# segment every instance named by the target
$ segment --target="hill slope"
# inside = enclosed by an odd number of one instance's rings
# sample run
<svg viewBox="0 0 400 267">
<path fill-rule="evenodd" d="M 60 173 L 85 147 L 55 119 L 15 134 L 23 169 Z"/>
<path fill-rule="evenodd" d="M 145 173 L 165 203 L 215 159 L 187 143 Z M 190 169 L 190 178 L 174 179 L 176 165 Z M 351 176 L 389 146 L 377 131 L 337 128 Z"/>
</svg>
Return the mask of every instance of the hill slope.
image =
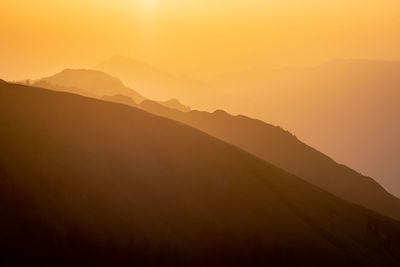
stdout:
<svg viewBox="0 0 400 267">
<path fill-rule="evenodd" d="M 97 98 L 103 97 L 105 95 L 115 95 L 122 94 L 130 97 L 137 103 L 139 103 L 145 99 L 144 97 L 132 89 L 125 86 L 120 80 L 100 71 L 86 70 L 67 69 L 50 77 L 43 78 L 38 85 L 52 90 L 52 85 L 64 87 L 65 91 L 69 91 L 76 94 L 76 91 L 66 90 L 70 88 L 78 88 L 85 91 L 87 96 L 93 96 Z"/>
<path fill-rule="evenodd" d="M 400 224 L 396 222 L 339 199 L 243 151 L 188 126 L 130 107 L 69 94 L 4 83 L 0 85 L 0 187 L 1 193 L 0 250 L 2 262 L 42 264 L 138 265 L 142 266 L 179 265 L 255 266 L 260 265 L 293 266 L 293 264 L 335 266 L 397 266 L 400 262 Z"/>
<path fill-rule="evenodd" d="M 311 68 L 295 69 L 252 69 L 244 72 L 232 73 L 218 77 L 208 83 L 234 94 L 245 95 L 254 101 L 254 105 L 258 107 L 258 111 L 254 113 L 241 113 L 267 121 L 274 124 L 278 124 L 294 132 L 307 143 L 331 156 L 336 160 L 373 177 L 393 193 L 400 196 L 400 189 L 398 161 L 400 157 L 400 143 L 397 138 L 400 134 L 400 126 L 398 122 L 400 91 L 400 62 L 361 60 L 337 60 Z"/>
<path fill-rule="evenodd" d="M 217 111 L 213 113 L 194 111 L 184 113 L 164 107 L 153 101 L 145 100 L 138 107 L 152 113 L 182 122 L 243 149 L 289 172 L 294 174 L 319 187 L 339 197 L 395 219 L 400 220 L 400 200 L 389 193 L 370 177 L 366 177 L 347 167 L 337 163 L 327 156 L 303 143 L 290 133 L 279 128 L 263 122 L 243 116 L 233 116 L 223 111 Z M 123 103 L 116 98 L 110 98 L 109 101 Z"/>
<path fill-rule="evenodd" d="M 179 100 L 175 99 L 172 99 L 167 101 L 163 101 L 157 102 L 163 106 L 183 112 L 187 112 L 191 111 L 190 107 L 188 106 L 183 105 Z"/>
</svg>

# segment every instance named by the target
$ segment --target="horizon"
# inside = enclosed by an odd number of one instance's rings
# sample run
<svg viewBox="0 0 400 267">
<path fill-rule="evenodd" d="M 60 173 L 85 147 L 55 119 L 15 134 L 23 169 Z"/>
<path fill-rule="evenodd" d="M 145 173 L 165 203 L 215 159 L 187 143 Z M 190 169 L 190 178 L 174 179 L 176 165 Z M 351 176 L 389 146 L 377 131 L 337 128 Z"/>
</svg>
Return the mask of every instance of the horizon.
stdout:
<svg viewBox="0 0 400 267">
<path fill-rule="evenodd" d="M 173 72 L 151 64 L 147 62 L 143 61 L 124 55 L 119 54 L 115 54 L 103 60 L 97 61 L 96 60 L 97 64 L 89 64 L 86 66 L 75 66 L 77 67 L 69 66 L 61 67 L 58 69 L 44 73 L 31 77 L 22 77 L 18 79 L 13 79 L 2 76 L 1 78 L 6 81 L 11 82 L 23 82 L 27 80 L 35 81 L 47 77 L 54 75 L 61 72 L 65 70 L 93 70 L 102 72 L 119 79 L 126 85 L 129 86 L 124 80 L 120 78 L 103 71 L 96 69 L 98 65 L 114 58 L 120 58 L 131 61 L 137 62 L 148 66 L 159 71 L 165 72 L 172 75 L 179 76 L 186 76 L 203 82 L 208 80 L 209 78 L 216 77 L 220 75 L 232 74 L 239 73 L 256 70 L 263 69 L 275 71 L 286 70 L 294 70 L 298 69 L 303 70 L 316 68 L 325 65 L 337 62 L 363 62 L 376 63 L 380 62 L 385 63 L 400 63 L 400 60 L 381 59 L 369 58 L 338 58 L 315 63 L 313 64 L 300 66 L 290 65 L 276 67 L 272 67 L 267 65 L 262 65 L 249 67 L 241 69 L 232 70 L 225 72 L 215 73 L 209 77 L 201 77 L 194 75 L 192 76 L 186 73 Z"/>
<path fill-rule="evenodd" d="M 65 0 L 54 2 L 47 0 L 34 1 L 26 0 L 15 1 L 7 0 L 2 2 L 3 14 L 0 18 L 0 23 L 8 26 L 1 30 L 0 71 L 3 77 L 9 80 L 16 80 L 51 74 L 65 66 L 76 68 L 89 68 L 115 54 L 120 54 L 175 73 L 198 77 L 208 76 L 262 66 L 275 68 L 288 67 L 306 67 L 337 59 L 352 58 L 400 61 L 400 53 L 397 48 L 400 44 L 395 25 L 399 24 L 400 20 L 397 15 L 400 10 L 400 4 L 395 0 L 377 1 L 372 0 L 330 1 L 303 0 L 289 2 L 275 0 L 266 2 L 257 0 L 228 2 L 202 1 L 186 1 L 176 0 L 165 2 L 157 0 L 113 1 L 69 1 Z M 14 65 L 20 66 L 15 70 Z"/>
</svg>

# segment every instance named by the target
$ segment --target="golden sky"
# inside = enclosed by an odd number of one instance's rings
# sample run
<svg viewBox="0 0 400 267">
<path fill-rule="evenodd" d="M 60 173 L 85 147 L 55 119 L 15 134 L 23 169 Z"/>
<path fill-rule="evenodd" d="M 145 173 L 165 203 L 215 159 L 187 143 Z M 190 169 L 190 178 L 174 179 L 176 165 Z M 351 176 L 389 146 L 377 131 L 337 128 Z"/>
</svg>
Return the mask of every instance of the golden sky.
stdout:
<svg viewBox="0 0 400 267">
<path fill-rule="evenodd" d="M 173 72 L 201 75 L 260 66 L 302 66 L 311 65 L 338 58 L 364 58 L 400 60 L 400 0 L 211 0 L 0 0 L 0 79 L 19 79 L 31 77 L 38 77 L 56 72 L 66 67 L 90 67 L 116 54 L 132 57 Z"/>
</svg>

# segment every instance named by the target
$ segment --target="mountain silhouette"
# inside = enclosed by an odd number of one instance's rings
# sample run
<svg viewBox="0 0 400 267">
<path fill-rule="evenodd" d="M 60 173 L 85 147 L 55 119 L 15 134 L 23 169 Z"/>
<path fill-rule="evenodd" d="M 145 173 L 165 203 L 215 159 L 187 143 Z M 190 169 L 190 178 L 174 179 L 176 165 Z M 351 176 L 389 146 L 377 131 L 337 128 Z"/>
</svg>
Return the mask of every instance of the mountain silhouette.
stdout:
<svg viewBox="0 0 400 267">
<path fill-rule="evenodd" d="M 94 92 L 89 91 L 76 87 L 69 86 L 71 87 L 69 87 L 60 85 L 56 85 L 47 81 L 43 80 L 38 80 L 33 83 L 33 86 L 42 88 L 52 90 L 63 92 L 68 92 L 94 98 L 98 98 L 98 95 Z M 128 98 L 132 101 L 132 100 L 129 96 Z"/>
<path fill-rule="evenodd" d="M 160 101 L 164 101 L 171 98 L 178 99 L 184 103 L 194 109 L 201 110 L 214 110 L 220 108 L 230 111 L 238 110 L 238 107 L 248 110 L 253 111 L 254 104 L 244 96 L 238 97 L 232 94 L 220 90 L 204 82 L 188 76 L 172 74 L 162 70 L 160 70 L 145 63 L 125 57 L 119 56 L 114 56 L 93 68 L 103 71 L 121 79 L 129 85 L 135 88 L 141 93 L 145 95 L 150 99 Z"/>
<path fill-rule="evenodd" d="M 325 155 L 303 143 L 289 133 L 283 130 L 260 121 L 241 116 L 232 116 L 223 112 L 217 112 L 213 114 L 206 112 L 193 111 L 187 114 L 167 109 L 150 100 L 144 100 L 140 106 L 133 105 L 132 101 L 121 95 L 116 97 L 106 96 L 103 100 L 136 106 L 150 112 L 179 121 L 208 133 L 243 149 L 318 186 L 342 198 L 395 219 L 400 219 L 400 200 L 389 193 L 372 179 L 352 170 L 345 166 L 337 163 Z M 90 87 L 94 88 L 99 82 L 92 79 Z M 331 69 L 328 64 L 325 68 Z M 334 64 L 345 64 L 340 62 Z M 86 75 L 82 71 L 82 76 Z M 286 70 L 290 72 L 294 70 Z"/>
<path fill-rule="evenodd" d="M 233 116 L 221 110 L 214 111 L 214 113 L 195 111 L 185 113 L 167 108 L 153 101 L 145 100 L 138 107 L 152 113 L 182 122 L 243 149 L 289 172 L 294 174 L 319 187 L 337 196 L 385 215 L 400 220 L 400 200 L 389 193 L 371 178 L 362 175 L 346 166 L 337 163 L 327 156 L 300 141 L 297 137 L 279 127 L 273 126 L 262 121 L 242 116 Z M 118 103 L 118 98 L 113 100 Z"/>
<path fill-rule="evenodd" d="M 122 82 L 117 78 L 103 72 L 88 70 L 67 69 L 50 77 L 41 79 L 34 82 L 33 86 L 63 92 L 68 92 L 94 98 L 96 98 L 116 102 L 112 99 L 116 99 L 118 103 L 123 103 L 129 105 L 134 105 L 143 101 L 145 98 L 129 88 L 124 86 Z M 166 101 L 157 101 L 162 105 L 171 108 L 186 112 L 191 110 L 190 107 L 182 104 L 177 99 L 171 99 Z"/>
<path fill-rule="evenodd" d="M 137 105 L 130 97 L 122 95 L 115 95 L 113 96 L 103 96 L 101 99 L 101 100 L 106 101 L 118 103 L 133 106 L 137 106 Z"/>
<path fill-rule="evenodd" d="M 298 68 L 274 69 L 266 68 L 250 69 L 246 71 L 221 75 L 207 81 L 215 87 L 228 91 L 234 94 L 246 96 L 254 102 L 256 112 L 246 114 L 292 130 L 303 140 L 314 147 L 323 151 L 337 160 L 375 178 L 391 192 L 400 197 L 400 189 L 398 161 L 400 154 L 400 143 L 398 139 L 400 132 L 400 126 L 398 122 L 400 91 L 400 62 L 396 62 L 373 60 L 337 60 L 309 68 Z"/>
<path fill-rule="evenodd" d="M 157 103 L 161 104 L 161 105 L 169 108 L 179 110 L 177 111 L 187 112 L 191 111 L 191 108 L 180 103 L 179 100 L 175 99 L 170 99 L 172 100 L 164 101 L 160 101 Z"/>
<path fill-rule="evenodd" d="M 344 201 L 242 150 L 202 132 L 175 121 L 154 115 L 133 107 L 101 101 L 72 94 L 1 82 L 0 87 L 0 188 L 1 192 L 0 211 L 0 234 L 1 262 L 12 265 L 41 265 L 172 266 L 295 266 L 398 266 L 400 262 L 400 223 Z"/>
<path fill-rule="evenodd" d="M 88 70 L 65 69 L 61 72 L 49 77 L 41 79 L 41 83 L 47 83 L 47 89 L 54 89 L 50 87 L 53 85 L 61 87 L 70 88 L 78 88 L 93 95 L 97 98 L 100 98 L 106 95 L 117 95 L 119 94 L 127 96 L 133 99 L 137 103 L 139 103 L 145 99 L 142 95 L 139 94 L 135 91 L 125 86 L 120 80 L 100 71 Z M 70 92 L 75 93 L 74 90 Z M 55 88 L 56 90 L 59 88 Z"/>
</svg>

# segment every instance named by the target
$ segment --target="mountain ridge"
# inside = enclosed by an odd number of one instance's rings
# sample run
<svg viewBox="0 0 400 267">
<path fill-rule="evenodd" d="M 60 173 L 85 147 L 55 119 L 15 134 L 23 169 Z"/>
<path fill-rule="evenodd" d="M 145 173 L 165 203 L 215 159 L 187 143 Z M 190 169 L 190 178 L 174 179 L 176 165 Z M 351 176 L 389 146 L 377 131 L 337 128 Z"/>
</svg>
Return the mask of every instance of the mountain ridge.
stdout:
<svg viewBox="0 0 400 267">
<path fill-rule="evenodd" d="M 400 220 L 400 200 L 391 194 L 379 184 L 371 178 L 354 171 L 343 164 L 339 164 L 320 152 L 296 139 L 294 139 L 292 134 L 279 128 L 268 124 L 260 120 L 256 120 L 243 116 L 231 116 L 226 111 L 217 110 L 212 113 L 194 111 L 187 113 L 181 113 L 167 109 L 150 100 L 145 100 L 139 105 L 132 103 L 121 95 L 117 97 L 108 96 L 101 99 L 113 102 L 118 102 L 141 108 L 150 112 L 179 121 L 208 133 L 245 150 L 261 158 L 306 180 L 311 183 L 332 193 L 337 196 L 358 204 L 390 217 Z"/>
<path fill-rule="evenodd" d="M 46 82 L 60 86 L 72 87 L 76 87 L 88 91 L 94 95 L 99 98 L 105 95 L 110 95 L 121 94 L 126 95 L 130 97 L 138 104 L 146 98 L 144 97 L 132 89 L 127 87 L 117 78 L 111 76 L 103 72 L 97 70 L 81 69 L 64 69 L 64 70 L 52 76 L 40 79 L 45 82 Z"/>
<path fill-rule="evenodd" d="M 333 60 L 316 66 L 303 68 L 275 69 L 264 68 L 250 69 L 242 72 L 228 73 L 206 80 L 215 87 L 237 94 L 248 96 L 258 108 L 255 112 L 246 114 L 292 130 L 303 140 L 339 161 L 375 178 L 395 195 L 400 196 L 398 178 L 397 158 L 400 154 L 400 144 L 396 141 L 400 131 L 396 115 L 400 112 L 396 100 L 400 98 L 400 62 L 396 61 L 374 60 Z"/>
<path fill-rule="evenodd" d="M 70 69 L 68 68 L 49 77 L 38 80 L 33 83 L 34 86 L 51 90 L 69 92 L 99 99 L 109 99 L 113 97 L 129 97 L 134 103 L 130 102 L 129 99 L 125 99 L 127 105 L 132 105 L 140 103 L 146 99 L 144 96 L 140 95 L 132 89 L 125 86 L 121 80 L 106 73 L 98 70 L 82 69 Z M 190 111 L 190 107 L 182 104 L 176 99 L 171 99 L 166 101 L 159 101 L 159 104 L 185 112 Z"/>
<path fill-rule="evenodd" d="M 243 265 L 262 266 L 268 263 L 283 266 L 291 266 L 295 263 L 332 266 L 395 266 L 399 263 L 400 223 L 342 200 L 246 152 L 207 134 L 178 122 L 154 115 L 140 109 L 70 94 L 18 85 L 0 84 L 0 111 L 1 130 L 0 171 L 4 174 L 0 189 L 4 192 L 1 211 L 7 220 L 0 222 L 0 230 L 3 237 L 0 246 L 7 252 L 1 260 L 40 262 L 44 256 L 51 264 L 62 258 L 77 263 L 87 262 L 120 265 L 135 262 L 141 265 L 193 265 L 216 264 L 221 266 Z M 24 257 L 13 257 L 22 245 Z M 38 227 L 30 229 L 26 225 L 34 225 Z"/>
<path fill-rule="evenodd" d="M 162 107 L 156 103 L 146 99 L 139 107 L 156 114 L 180 121 L 186 124 L 206 132 L 245 150 L 312 183 L 340 197 L 396 219 L 400 219 L 400 200 L 391 194 L 372 178 L 363 175 L 342 164 L 336 163 L 333 159 L 317 150 L 303 143 L 295 136 L 279 127 L 270 125 L 260 120 L 254 119 L 239 115 L 233 116 L 225 112 L 217 112 L 219 116 L 214 118 L 213 113 L 194 111 L 184 114 Z"/>
<path fill-rule="evenodd" d="M 120 78 L 128 84 L 136 88 L 151 99 L 158 101 L 164 101 L 167 99 L 175 98 L 194 109 L 211 111 L 222 107 L 233 112 L 237 106 L 245 107 L 246 109 L 253 110 L 252 102 L 247 98 L 242 96 L 238 97 L 235 95 L 217 88 L 208 83 L 192 77 L 170 73 L 152 66 L 146 63 L 126 57 L 119 56 L 115 56 L 106 60 L 93 68 L 110 74 Z"/>
</svg>

